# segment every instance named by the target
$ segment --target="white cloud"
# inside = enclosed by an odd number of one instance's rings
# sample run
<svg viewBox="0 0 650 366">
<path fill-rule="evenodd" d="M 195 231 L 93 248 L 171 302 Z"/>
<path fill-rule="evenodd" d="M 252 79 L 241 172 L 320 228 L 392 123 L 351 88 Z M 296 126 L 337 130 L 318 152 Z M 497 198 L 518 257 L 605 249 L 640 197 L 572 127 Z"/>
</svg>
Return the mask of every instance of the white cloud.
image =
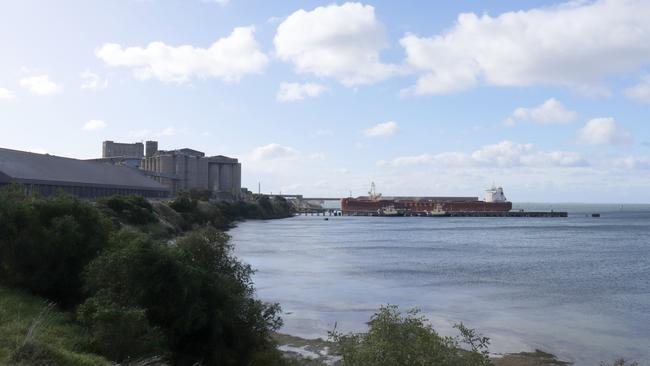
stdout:
<svg viewBox="0 0 650 366">
<path fill-rule="evenodd" d="M 270 143 L 270 144 L 258 147 L 245 157 L 245 160 L 255 163 L 263 163 L 265 164 L 271 161 L 285 161 L 289 160 L 293 161 L 298 160 L 306 161 L 311 160 L 324 160 L 325 158 L 324 154 L 320 153 L 305 154 L 291 147 L 282 145 L 275 143 Z M 270 165 L 266 165 L 266 169 L 272 166 Z"/>
<path fill-rule="evenodd" d="M 215 3 L 219 5 L 224 6 L 228 5 L 230 2 L 230 0 L 203 0 L 203 2 L 210 3 Z"/>
<path fill-rule="evenodd" d="M 642 169 L 650 169 L 650 157 L 645 157 L 629 156 L 627 157 L 615 159 L 612 161 L 612 165 L 617 168 L 629 170 Z"/>
<path fill-rule="evenodd" d="M 342 5 L 335 4 L 319 7 L 311 11 L 299 10 L 293 13 L 278 26 L 274 41 L 277 56 L 282 60 L 293 63 L 298 73 L 309 73 L 322 77 L 334 78 L 346 86 L 369 84 L 388 78 L 397 71 L 396 66 L 382 63 L 379 56 L 379 51 L 386 46 L 386 39 L 383 25 L 377 20 L 372 6 L 349 2 Z"/>
<path fill-rule="evenodd" d="M 87 131 L 95 131 L 105 129 L 107 126 L 106 122 L 99 120 L 94 119 L 87 122 L 86 122 L 82 128 L 82 130 Z"/>
<path fill-rule="evenodd" d="M 45 75 L 29 76 L 25 77 L 20 80 L 20 85 L 32 93 L 37 95 L 44 96 L 52 95 L 60 93 L 62 91 L 62 87 L 50 80 L 49 76 L 44 74 Z"/>
<path fill-rule="evenodd" d="M 99 75 L 94 73 L 89 70 L 86 70 L 80 74 L 82 81 L 81 85 L 81 89 L 93 90 L 97 90 L 104 89 L 108 86 L 108 79 L 104 78 L 102 79 Z"/>
<path fill-rule="evenodd" d="M 470 167 L 490 169 L 497 167 L 503 168 L 516 167 L 576 167 L 588 165 L 586 161 L 578 153 L 561 151 L 544 151 L 537 148 L 532 144 L 519 144 L 509 141 L 503 141 L 496 144 L 486 145 L 470 153 L 458 152 L 445 152 L 433 155 L 427 154 L 399 157 L 389 161 L 379 161 L 377 165 L 398 167 L 416 165 L 426 165 L 430 164 L 438 166 L 459 167 Z"/>
<path fill-rule="evenodd" d="M 645 75 L 642 79 L 640 83 L 636 85 L 629 88 L 625 89 L 624 93 L 628 98 L 644 103 L 650 103 L 650 75 Z"/>
<path fill-rule="evenodd" d="M 322 137 L 333 136 L 334 134 L 335 133 L 331 130 L 327 129 L 319 129 L 311 136 L 314 137 Z"/>
<path fill-rule="evenodd" d="M 516 109 L 506 121 L 506 124 L 513 125 L 518 121 L 530 121 L 545 124 L 561 124 L 573 122 L 577 117 L 577 112 L 568 110 L 564 106 L 563 104 L 554 98 L 550 98 L 540 105 L 535 107 L 529 108 L 521 107 Z"/>
<path fill-rule="evenodd" d="M 452 28 L 444 33 L 429 38 L 408 34 L 400 40 L 405 49 L 409 66 L 422 73 L 416 84 L 409 92 L 416 94 L 442 94 L 469 89 L 482 83 L 499 86 L 555 85 L 568 86 L 577 90 L 603 93 L 602 83 L 607 76 L 636 71 L 642 66 L 650 63 L 650 24 L 647 20 L 647 15 L 650 11 L 650 2 L 643 0 L 602 0 L 572 2 L 559 6 L 503 13 L 495 17 L 470 13 L 460 14 Z"/>
<path fill-rule="evenodd" d="M 376 137 L 382 137 L 394 135 L 400 131 L 397 125 L 394 121 L 389 121 L 384 123 L 380 123 L 370 128 L 364 130 L 363 133 L 365 137 L 373 138 Z"/>
<path fill-rule="evenodd" d="M 142 138 L 152 135 L 152 131 L 148 129 L 141 129 L 139 130 L 132 130 L 128 132 L 129 137 Z"/>
<path fill-rule="evenodd" d="M 171 126 L 170 126 L 157 133 L 156 136 L 171 136 L 175 135 L 179 132 L 175 127 Z"/>
<path fill-rule="evenodd" d="M 276 99 L 281 102 L 288 102 L 299 101 L 304 99 L 308 97 L 317 97 L 328 89 L 323 85 L 312 83 L 306 83 L 302 84 L 298 83 L 294 83 L 282 82 L 280 85 L 280 89 L 277 94 Z"/>
<path fill-rule="evenodd" d="M 276 143 L 272 143 L 267 145 L 258 147 L 253 150 L 252 155 L 252 160 L 263 160 L 284 159 L 288 159 L 300 157 L 300 153 L 296 150 L 290 147 L 281 145 Z"/>
<path fill-rule="evenodd" d="M 580 143 L 594 145 L 604 144 L 617 145 L 628 145 L 632 143 L 633 139 L 631 133 L 622 127 L 618 125 L 616 121 L 612 118 L 606 117 L 608 118 L 595 118 L 590 120 L 578 133 L 578 140 Z"/>
<path fill-rule="evenodd" d="M 9 90 L 4 88 L 0 88 L 0 99 L 13 99 L 15 96 L 13 92 Z"/>
<path fill-rule="evenodd" d="M 227 81 L 237 81 L 242 77 L 248 74 L 261 73 L 268 63 L 268 57 L 261 51 L 257 42 L 254 37 L 254 27 L 238 27 L 227 37 L 219 39 L 208 48 L 199 48 L 189 45 L 174 47 L 161 42 L 153 42 L 144 48 L 140 47 L 130 47 L 124 48 L 120 45 L 113 43 L 105 44 L 96 51 L 96 55 L 110 66 L 120 66 L 132 68 L 135 78 L 142 80 L 146 80 L 154 78 L 167 82 L 185 82 L 193 78 L 203 78 L 212 77 Z"/>
</svg>

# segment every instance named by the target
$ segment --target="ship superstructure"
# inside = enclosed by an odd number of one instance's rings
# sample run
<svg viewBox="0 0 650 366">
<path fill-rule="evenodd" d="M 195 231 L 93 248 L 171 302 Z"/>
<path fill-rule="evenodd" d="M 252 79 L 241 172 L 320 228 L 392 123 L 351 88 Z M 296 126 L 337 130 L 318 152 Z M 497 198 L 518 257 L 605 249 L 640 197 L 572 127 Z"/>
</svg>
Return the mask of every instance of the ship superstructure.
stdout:
<svg viewBox="0 0 650 366">
<path fill-rule="evenodd" d="M 376 192 L 376 188 L 373 181 L 368 196 L 341 198 L 341 209 L 343 214 L 351 214 L 389 216 L 400 216 L 404 215 L 417 216 L 437 216 L 457 212 L 506 212 L 512 210 L 512 203 L 507 200 L 502 187 L 493 186 L 485 192 L 485 199 L 481 200 L 477 197 L 386 197 Z"/>
</svg>

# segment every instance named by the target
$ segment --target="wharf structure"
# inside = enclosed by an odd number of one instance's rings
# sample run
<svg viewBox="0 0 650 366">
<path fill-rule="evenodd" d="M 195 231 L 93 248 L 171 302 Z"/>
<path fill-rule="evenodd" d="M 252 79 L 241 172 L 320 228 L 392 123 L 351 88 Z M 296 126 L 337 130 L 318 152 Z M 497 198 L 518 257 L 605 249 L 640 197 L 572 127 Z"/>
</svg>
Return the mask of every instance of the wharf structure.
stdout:
<svg viewBox="0 0 650 366">
<path fill-rule="evenodd" d="M 341 214 L 348 216 L 418 216 L 441 217 L 567 217 L 567 212 L 536 212 L 512 211 L 512 204 L 504 195 L 503 188 L 494 186 L 485 191 L 485 197 L 482 201 L 477 197 L 385 197 L 375 191 L 375 186 L 373 182 L 367 196 L 363 196 L 355 198 L 350 197 L 341 199 Z"/>
<path fill-rule="evenodd" d="M 170 192 L 169 188 L 158 182 L 147 177 L 135 168 L 125 165 L 106 164 L 101 162 L 75 159 L 0 148 L 0 185 L 20 184 L 27 193 L 34 193 L 44 196 L 52 196 L 62 192 L 85 198 L 96 198 L 117 195 L 124 195 L 135 194 L 150 198 L 161 198 L 169 196 Z"/>
</svg>

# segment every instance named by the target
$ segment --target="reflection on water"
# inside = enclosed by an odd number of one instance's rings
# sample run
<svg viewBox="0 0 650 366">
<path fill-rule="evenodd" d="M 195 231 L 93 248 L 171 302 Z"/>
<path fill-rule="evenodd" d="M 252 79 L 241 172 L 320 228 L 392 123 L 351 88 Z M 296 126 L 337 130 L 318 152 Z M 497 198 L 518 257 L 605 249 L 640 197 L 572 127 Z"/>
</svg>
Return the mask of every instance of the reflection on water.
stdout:
<svg viewBox="0 0 650 366">
<path fill-rule="evenodd" d="M 273 221 L 253 221 L 242 223 L 231 232 L 238 256 L 258 270 L 254 278 L 261 299 L 282 303 L 286 333 L 309 337 L 323 337 L 336 324 L 342 331 L 365 330 L 365 320 L 383 303 L 399 304 L 402 308 L 419 306 L 442 334 L 453 334 L 452 324 L 461 321 L 491 337 L 494 352 L 509 352 L 540 348 L 574 361 L 579 365 L 591 365 L 620 356 L 650 362 L 650 211 L 649 207 L 591 206 L 572 206 L 569 218 L 392 218 L 330 217 L 329 221 L 313 216 Z M 588 212 L 602 212 L 602 218 L 584 217 Z"/>
</svg>

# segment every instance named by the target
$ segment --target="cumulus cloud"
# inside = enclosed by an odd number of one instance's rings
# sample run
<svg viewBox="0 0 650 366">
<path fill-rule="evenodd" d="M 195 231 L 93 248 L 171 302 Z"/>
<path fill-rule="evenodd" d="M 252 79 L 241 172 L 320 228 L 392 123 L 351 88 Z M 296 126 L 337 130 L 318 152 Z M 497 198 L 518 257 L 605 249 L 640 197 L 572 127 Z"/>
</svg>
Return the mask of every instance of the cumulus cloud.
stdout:
<svg viewBox="0 0 650 366">
<path fill-rule="evenodd" d="M 230 2 L 230 0 L 203 0 L 203 2 L 210 3 L 215 3 L 222 6 L 228 5 Z"/>
<path fill-rule="evenodd" d="M 596 145 L 608 144 L 613 145 L 628 145 L 632 143 L 633 139 L 631 133 L 616 122 L 614 118 L 604 117 L 591 119 L 578 133 L 578 141 L 583 144 Z"/>
<path fill-rule="evenodd" d="M 293 148 L 275 143 L 272 143 L 267 145 L 258 147 L 253 150 L 252 155 L 253 160 L 262 160 L 285 159 L 295 158 L 301 155 L 299 152 Z"/>
<path fill-rule="evenodd" d="M 131 137 L 139 138 L 143 138 L 152 135 L 152 131 L 148 129 L 141 129 L 137 130 L 130 130 L 127 134 Z"/>
<path fill-rule="evenodd" d="M 280 89 L 277 94 L 276 99 L 281 102 L 290 102 L 299 101 L 309 97 L 317 97 L 328 89 L 323 85 L 312 83 L 294 83 L 282 82 L 280 85 Z"/>
<path fill-rule="evenodd" d="M 299 10 L 293 13 L 278 26 L 274 41 L 277 56 L 282 60 L 293 63 L 297 73 L 308 73 L 323 77 L 333 78 L 347 86 L 371 84 L 387 78 L 394 74 L 397 70 L 396 66 L 382 63 L 379 54 L 386 45 L 385 31 L 383 25 L 377 20 L 372 6 L 349 2 L 341 5 L 334 4 L 317 8 L 311 11 Z"/>
<path fill-rule="evenodd" d="M 612 165 L 617 168 L 629 170 L 641 169 L 645 170 L 650 169 L 650 157 L 628 156 L 627 157 L 614 159 L 612 162 Z"/>
<path fill-rule="evenodd" d="M 165 128 L 156 134 L 156 136 L 171 136 L 175 135 L 179 132 L 175 127 L 171 126 Z"/>
<path fill-rule="evenodd" d="M 641 82 L 636 85 L 629 88 L 625 89 L 624 93 L 628 98 L 644 103 L 650 103 L 650 75 L 646 75 L 642 78 Z"/>
<path fill-rule="evenodd" d="M 573 167 L 586 166 L 588 162 L 577 153 L 561 151 L 544 151 L 537 148 L 532 144 L 520 144 L 509 141 L 503 141 L 496 144 L 487 145 L 470 153 L 458 152 L 445 152 L 437 154 L 427 154 L 398 157 L 389 161 L 378 161 L 378 166 L 391 166 L 395 167 L 430 164 L 454 167 L 475 167 L 489 169 L 496 167 L 506 168 L 513 167 Z"/>
<path fill-rule="evenodd" d="M 105 129 L 107 126 L 106 122 L 105 122 L 101 120 L 93 119 L 94 120 L 90 120 L 83 125 L 82 130 L 87 131 L 95 131 Z"/>
<path fill-rule="evenodd" d="M 108 79 L 100 77 L 99 75 L 94 73 L 89 70 L 86 70 L 80 74 L 82 81 L 81 85 L 81 89 L 93 90 L 97 90 L 104 89 L 108 86 Z"/>
<path fill-rule="evenodd" d="M 9 90 L 4 88 L 0 88 L 0 99 L 13 99 L 15 96 L 13 92 Z"/>
<path fill-rule="evenodd" d="M 239 27 L 234 29 L 229 36 L 219 39 L 207 48 L 199 48 L 189 45 L 174 47 L 161 42 L 153 42 L 145 47 L 123 47 L 119 44 L 111 43 L 105 44 L 96 51 L 96 56 L 111 66 L 132 68 L 135 78 L 142 80 L 157 79 L 167 82 L 185 82 L 193 78 L 205 78 L 212 77 L 227 81 L 237 81 L 242 77 L 249 74 L 261 73 L 268 63 L 268 56 L 261 51 L 255 38 L 253 27 Z"/>
<path fill-rule="evenodd" d="M 643 0 L 601 0 L 592 2 L 577 1 L 558 6 L 504 13 L 494 17 L 486 14 L 463 13 L 458 16 L 456 23 L 450 30 L 432 37 L 421 37 L 414 34 L 408 34 L 400 40 L 406 52 L 406 61 L 414 69 L 422 73 L 417 82 L 408 92 L 415 94 L 442 94 L 469 89 L 482 83 L 499 86 L 555 85 L 568 86 L 582 92 L 603 92 L 602 83 L 607 76 L 634 71 L 650 62 L 650 25 L 645 14 L 650 13 L 650 2 Z"/>
<path fill-rule="evenodd" d="M 33 94 L 41 96 L 47 96 L 57 94 L 62 91 L 62 87 L 51 80 L 50 81 L 49 75 L 43 74 L 44 75 L 29 76 L 25 77 L 20 80 L 20 85 L 27 90 Z"/>
<path fill-rule="evenodd" d="M 257 163 L 264 162 L 290 160 L 324 160 L 324 155 L 320 153 L 305 154 L 291 147 L 282 145 L 275 143 L 272 143 L 255 148 L 249 156 L 250 160 Z"/>
<path fill-rule="evenodd" d="M 522 107 L 518 108 L 507 118 L 506 123 L 508 125 L 513 125 L 518 121 L 530 121 L 543 124 L 561 124 L 573 122 L 577 117 L 577 112 L 566 109 L 563 104 L 554 98 L 550 98 L 540 105 L 535 107 L 529 108 Z"/>
<path fill-rule="evenodd" d="M 364 136 L 370 138 L 380 137 L 384 137 L 394 135 L 400 131 L 397 125 L 394 121 L 389 121 L 384 123 L 380 123 L 363 131 Z"/>
</svg>

